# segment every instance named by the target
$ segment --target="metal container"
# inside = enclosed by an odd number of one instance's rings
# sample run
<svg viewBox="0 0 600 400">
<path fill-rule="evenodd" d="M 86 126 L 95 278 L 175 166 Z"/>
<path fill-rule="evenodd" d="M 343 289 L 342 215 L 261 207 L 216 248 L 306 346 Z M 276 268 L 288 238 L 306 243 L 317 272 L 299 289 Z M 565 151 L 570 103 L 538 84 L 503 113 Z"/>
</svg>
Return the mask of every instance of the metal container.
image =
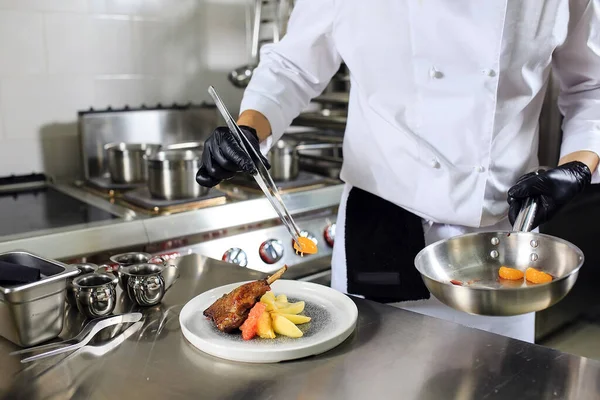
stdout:
<svg viewBox="0 0 600 400">
<path fill-rule="evenodd" d="M 209 189 L 198 185 L 195 178 L 201 163 L 202 150 L 176 149 L 159 151 L 147 157 L 148 173 L 148 189 L 153 197 L 165 200 L 189 199 L 199 197 L 208 193 Z"/>
<path fill-rule="evenodd" d="M 0 261 L 8 262 L 39 269 L 41 273 L 42 279 L 36 282 L 16 286 L 0 287 L 0 335 L 18 345 L 24 347 L 35 345 L 58 336 L 63 328 L 63 324 L 67 279 L 80 273 L 77 268 L 55 261 L 46 259 L 24 251 L 15 251 L 0 254 Z"/>
<path fill-rule="evenodd" d="M 81 263 L 79 264 L 71 264 L 71 266 L 77 268 L 79 272 L 77 273 L 80 275 L 96 272 L 99 268 L 98 265 L 91 263 Z M 73 307 L 76 307 L 77 305 L 74 291 L 73 280 L 72 278 L 68 278 L 67 282 L 67 286 L 66 297 L 67 303 Z"/>
<path fill-rule="evenodd" d="M 101 273 L 93 272 L 76 277 L 73 282 L 75 297 L 78 310 L 88 318 L 96 318 L 105 316 L 112 313 L 116 305 L 116 288 L 118 280 L 116 276 L 106 273 Z"/>
<path fill-rule="evenodd" d="M 142 252 L 128 252 L 114 255 L 109 258 L 112 263 L 118 264 L 118 266 L 126 266 L 145 263 L 148 263 L 153 257 L 151 254 Z M 120 274 L 118 267 L 114 273 L 118 277 L 120 289 L 126 290 L 127 286 L 127 275 Z"/>
<path fill-rule="evenodd" d="M 130 184 L 137 183 L 144 183 L 147 179 L 147 171 L 144 157 L 152 154 L 160 149 L 160 145 L 155 144 L 135 143 L 127 143 L 122 142 L 118 143 L 111 143 L 104 146 L 108 154 L 108 165 L 111 178 L 113 182 L 118 183 Z"/>
<path fill-rule="evenodd" d="M 272 148 L 267 155 L 271 168 L 269 171 L 274 181 L 289 181 L 298 177 L 299 171 L 299 161 L 296 141 L 290 141 L 283 139 L 279 139 Z"/>
<path fill-rule="evenodd" d="M 165 265 L 147 264 L 141 264 L 119 267 L 119 273 L 128 276 L 127 283 L 127 292 L 130 299 L 140 306 L 152 306 L 160 303 L 165 294 L 173 284 L 179 276 L 177 266 L 173 265 Z M 169 268 L 177 272 L 170 278 L 168 283 L 166 282 L 165 273 Z"/>
</svg>

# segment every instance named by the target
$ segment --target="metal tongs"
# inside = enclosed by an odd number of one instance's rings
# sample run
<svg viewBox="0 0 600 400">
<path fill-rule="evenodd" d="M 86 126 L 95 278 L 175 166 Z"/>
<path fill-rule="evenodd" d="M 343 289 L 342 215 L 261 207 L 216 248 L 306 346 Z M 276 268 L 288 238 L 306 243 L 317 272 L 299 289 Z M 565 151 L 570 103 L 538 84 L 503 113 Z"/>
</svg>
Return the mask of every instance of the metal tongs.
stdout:
<svg viewBox="0 0 600 400">
<path fill-rule="evenodd" d="M 12 352 L 10 355 L 18 355 L 33 352 L 48 350 L 48 351 L 22 359 L 20 363 L 25 363 L 42 359 L 71 351 L 77 350 L 87 345 L 98 332 L 107 327 L 119 324 L 128 323 L 138 323 L 142 318 L 142 314 L 138 312 L 129 313 L 100 318 L 89 322 L 76 337 L 66 340 L 62 342 L 52 343 L 24 349 Z"/>
<path fill-rule="evenodd" d="M 257 152 L 242 132 L 222 101 L 213 86 L 209 86 L 208 91 L 226 122 L 227 125 L 240 144 L 254 162 L 257 170 L 252 174 L 257 183 L 275 210 L 295 242 L 300 246 L 299 239 L 300 235 L 300 231 L 286 207 L 276 186 L 266 167 Z"/>
</svg>

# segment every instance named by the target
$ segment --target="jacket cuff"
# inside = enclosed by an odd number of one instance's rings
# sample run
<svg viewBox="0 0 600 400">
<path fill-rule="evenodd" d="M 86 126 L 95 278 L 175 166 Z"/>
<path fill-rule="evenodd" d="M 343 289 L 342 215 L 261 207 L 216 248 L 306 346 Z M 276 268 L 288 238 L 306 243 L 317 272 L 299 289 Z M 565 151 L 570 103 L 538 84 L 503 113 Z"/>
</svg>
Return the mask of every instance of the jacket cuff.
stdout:
<svg viewBox="0 0 600 400">
<path fill-rule="evenodd" d="M 590 151 L 595 153 L 600 156 L 600 132 L 591 129 L 590 131 L 574 133 L 563 134 L 563 140 L 561 146 L 560 157 L 563 157 L 574 152 L 581 151 Z M 592 184 L 600 183 L 600 166 L 592 174 Z"/>
<path fill-rule="evenodd" d="M 271 135 L 264 141 L 260 144 L 262 153 L 266 154 L 275 142 L 281 138 L 286 128 L 286 122 L 280 105 L 271 99 L 263 95 L 246 91 L 242 100 L 240 107 L 240 114 L 247 110 L 254 110 L 259 112 L 265 116 L 269 122 L 271 127 Z"/>
</svg>

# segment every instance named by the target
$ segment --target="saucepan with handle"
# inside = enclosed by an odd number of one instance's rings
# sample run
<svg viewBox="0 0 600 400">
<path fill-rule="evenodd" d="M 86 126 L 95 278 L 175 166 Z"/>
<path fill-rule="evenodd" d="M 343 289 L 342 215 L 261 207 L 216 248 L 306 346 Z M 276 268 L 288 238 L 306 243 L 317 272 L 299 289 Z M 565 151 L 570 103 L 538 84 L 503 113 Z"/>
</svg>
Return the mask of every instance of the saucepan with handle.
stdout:
<svg viewBox="0 0 600 400">
<path fill-rule="evenodd" d="M 439 300 L 452 308 L 472 314 L 494 316 L 510 316 L 540 311 L 553 305 L 565 297 L 575 284 L 580 269 L 584 261 L 584 255 L 579 248 L 565 240 L 545 234 L 531 232 L 533 218 L 537 209 L 536 201 L 530 198 L 522 208 L 514 224 L 512 232 L 502 231 L 466 234 L 437 242 L 425 247 L 415 258 L 415 265 L 429 291 Z M 511 267 L 525 272 L 529 267 L 535 268 L 551 275 L 554 279 L 550 283 L 534 284 L 524 279 L 512 281 L 500 279 L 498 273 L 501 266 Z"/>
</svg>

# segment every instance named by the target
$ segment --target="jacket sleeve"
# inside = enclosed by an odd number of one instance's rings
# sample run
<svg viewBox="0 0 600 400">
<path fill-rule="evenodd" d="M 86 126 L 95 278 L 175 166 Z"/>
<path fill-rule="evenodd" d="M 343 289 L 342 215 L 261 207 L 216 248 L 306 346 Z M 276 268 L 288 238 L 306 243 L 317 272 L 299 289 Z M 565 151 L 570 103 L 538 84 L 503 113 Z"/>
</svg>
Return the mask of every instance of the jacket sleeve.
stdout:
<svg viewBox="0 0 600 400">
<path fill-rule="evenodd" d="M 287 31 L 280 42 L 266 45 L 261 48 L 260 61 L 244 94 L 239 113 L 249 109 L 261 112 L 270 121 L 272 136 L 261 146 L 264 152 L 282 136 L 284 131 L 314 97 L 320 94 L 340 67 L 341 59 L 335 47 L 332 35 L 332 27 L 334 19 L 334 0 L 297 0 L 290 18 Z"/>
<path fill-rule="evenodd" d="M 561 157 L 573 152 L 585 150 L 594 152 L 600 156 L 600 0 L 576 0 L 572 2 L 571 16 L 576 19 L 570 24 L 568 37 L 564 44 L 555 50 L 553 61 L 553 69 L 560 85 L 560 92 L 558 100 L 558 106 L 564 117 L 563 124 L 563 136 L 561 148 Z M 594 182 L 600 182 L 600 170 L 593 174 Z"/>
</svg>

